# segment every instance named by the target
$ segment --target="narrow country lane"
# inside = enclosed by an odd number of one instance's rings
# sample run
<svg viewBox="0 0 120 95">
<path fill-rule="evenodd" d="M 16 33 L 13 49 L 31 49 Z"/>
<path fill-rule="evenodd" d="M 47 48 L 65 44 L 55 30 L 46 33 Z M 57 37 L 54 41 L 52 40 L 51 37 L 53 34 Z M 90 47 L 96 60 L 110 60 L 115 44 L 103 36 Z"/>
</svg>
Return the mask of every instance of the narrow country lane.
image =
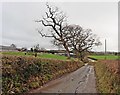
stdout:
<svg viewBox="0 0 120 95">
<path fill-rule="evenodd" d="M 52 81 L 45 85 L 41 88 L 39 88 L 35 90 L 30 91 L 30 93 L 97 93 L 96 88 L 95 75 L 94 71 L 94 67 L 90 65 L 86 64 L 86 65 L 75 71 L 67 75 Z"/>
</svg>

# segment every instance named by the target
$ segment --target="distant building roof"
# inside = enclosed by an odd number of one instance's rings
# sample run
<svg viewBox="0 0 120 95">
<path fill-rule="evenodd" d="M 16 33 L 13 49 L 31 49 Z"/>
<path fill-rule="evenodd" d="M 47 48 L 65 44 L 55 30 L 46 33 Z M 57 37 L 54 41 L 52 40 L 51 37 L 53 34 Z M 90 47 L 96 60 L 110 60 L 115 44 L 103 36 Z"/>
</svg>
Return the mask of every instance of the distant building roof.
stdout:
<svg viewBox="0 0 120 95">
<path fill-rule="evenodd" d="M 16 50 L 16 47 L 8 46 L 4 46 L 0 45 L 0 51 L 7 51 Z"/>
</svg>

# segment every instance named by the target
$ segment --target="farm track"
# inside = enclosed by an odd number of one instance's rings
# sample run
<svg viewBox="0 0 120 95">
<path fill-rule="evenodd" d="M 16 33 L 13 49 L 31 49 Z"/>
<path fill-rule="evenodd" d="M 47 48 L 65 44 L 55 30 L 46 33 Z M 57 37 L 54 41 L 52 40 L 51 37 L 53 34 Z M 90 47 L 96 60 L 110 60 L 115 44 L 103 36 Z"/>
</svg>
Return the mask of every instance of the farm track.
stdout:
<svg viewBox="0 0 120 95">
<path fill-rule="evenodd" d="M 75 71 L 67 75 L 52 81 L 46 84 L 41 88 L 36 89 L 29 92 L 30 93 L 97 93 L 96 88 L 96 83 L 95 79 L 97 78 L 95 78 L 94 67 L 90 65 L 88 65 L 86 63 L 86 65 Z"/>
</svg>

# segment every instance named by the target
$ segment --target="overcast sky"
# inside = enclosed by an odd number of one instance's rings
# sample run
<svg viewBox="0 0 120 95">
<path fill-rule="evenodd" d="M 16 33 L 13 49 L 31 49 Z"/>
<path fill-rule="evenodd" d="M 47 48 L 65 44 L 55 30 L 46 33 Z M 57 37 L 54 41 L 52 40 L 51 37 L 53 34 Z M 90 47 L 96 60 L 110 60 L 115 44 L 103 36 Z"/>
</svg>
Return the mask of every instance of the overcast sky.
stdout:
<svg viewBox="0 0 120 95">
<path fill-rule="evenodd" d="M 2 4 L 2 43 L 0 43 L 1 44 L 5 45 L 9 45 L 13 43 L 19 47 L 25 47 L 29 48 L 39 43 L 40 47 L 43 47 L 47 49 L 56 49 L 56 47 L 51 44 L 51 39 L 46 38 L 42 38 L 38 32 L 37 33 L 36 28 L 42 28 L 44 29 L 45 28 L 38 23 L 37 23 L 33 21 L 41 18 L 41 17 L 47 9 L 46 10 L 45 2 L 35 2 L 37 3 L 31 2 L 32 3 L 28 2 L 17 3 L 13 2 L 9 3 L 7 2 Z M 76 24 L 81 26 L 86 29 L 87 28 L 88 28 L 92 29 L 93 33 L 97 35 L 102 43 L 103 45 L 99 47 L 93 49 L 93 50 L 98 51 L 104 51 L 104 41 L 106 38 L 107 42 L 107 50 L 110 51 L 117 51 L 118 49 L 118 3 L 112 2 L 66 2 L 55 2 L 53 3 L 48 3 L 50 4 L 59 7 L 60 9 L 61 10 L 65 12 L 68 18 L 68 23 L 72 24 Z M 0 13 L 1 15 L 1 11 Z"/>
</svg>

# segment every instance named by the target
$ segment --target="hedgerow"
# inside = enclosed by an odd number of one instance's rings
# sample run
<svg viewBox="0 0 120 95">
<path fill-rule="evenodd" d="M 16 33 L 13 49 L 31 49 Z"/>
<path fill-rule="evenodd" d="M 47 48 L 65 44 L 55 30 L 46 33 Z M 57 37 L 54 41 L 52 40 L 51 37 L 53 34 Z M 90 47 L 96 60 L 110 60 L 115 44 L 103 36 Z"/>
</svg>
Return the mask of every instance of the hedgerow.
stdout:
<svg viewBox="0 0 120 95">
<path fill-rule="evenodd" d="M 118 71 L 118 61 L 116 60 L 112 61 L 108 60 L 101 60 L 103 61 L 98 61 L 97 64 L 96 62 L 94 66 L 95 66 L 96 75 L 97 79 L 96 78 L 97 82 L 97 88 L 100 93 L 116 93 L 118 95 L 120 94 L 120 77 Z"/>
<path fill-rule="evenodd" d="M 77 61 L 64 61 L 60 60 L 44 59 L 32 57 L 14 56 L 4 56 L 6 55 L 2 56 L 2 93 L 3 95 L 10 94 L 14 94 L 23 93 L 29 91 L 30 89 L 34 89 L 40 87 L 46 83 L 51 80 L 59 77 L 66 73 L 72 72 L 73 71 L 77 69 L 83 65 L 83 64 Z"/>
</svg>

